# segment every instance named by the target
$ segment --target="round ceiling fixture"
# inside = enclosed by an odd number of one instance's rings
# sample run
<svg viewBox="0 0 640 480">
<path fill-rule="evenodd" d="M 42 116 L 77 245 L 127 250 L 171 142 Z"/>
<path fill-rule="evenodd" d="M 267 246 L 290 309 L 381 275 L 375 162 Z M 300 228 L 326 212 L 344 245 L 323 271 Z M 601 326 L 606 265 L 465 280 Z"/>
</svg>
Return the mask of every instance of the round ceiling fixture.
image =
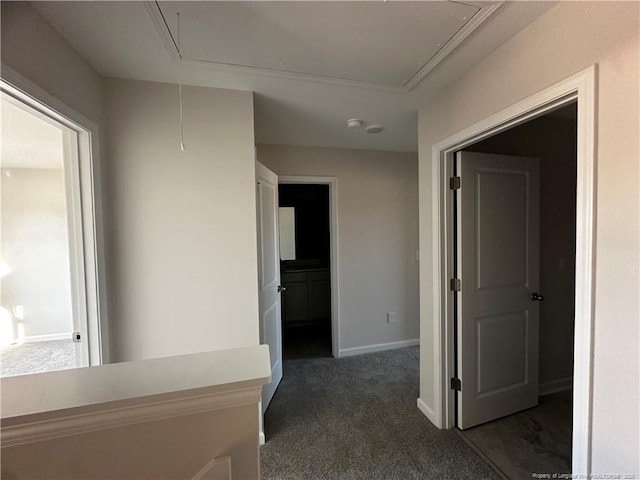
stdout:
<svg viewBox="0 0 640 480">
<path fill-rule="evenodd" d="M 360 128 L 363 124 L 364 123 L 362 120 L 354 118 L 353 118 L 346 121 L 346 124 L 348 128 Z"/>
<path fill-rule="evenodd" d="M 379 133 L 384 130 L 384 127 L 380 125 L 371 125 L 366 128 L 366 132 L 370 134 L 375 134 Z"/>
</svg>

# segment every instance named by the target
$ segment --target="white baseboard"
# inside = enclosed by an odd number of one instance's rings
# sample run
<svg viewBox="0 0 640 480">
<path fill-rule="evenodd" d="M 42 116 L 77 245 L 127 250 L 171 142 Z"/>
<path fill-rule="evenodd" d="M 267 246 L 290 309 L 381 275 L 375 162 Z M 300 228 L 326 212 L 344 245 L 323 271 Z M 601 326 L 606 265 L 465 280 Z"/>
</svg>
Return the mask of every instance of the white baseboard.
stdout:
<svg viewBox="0 0 640 480">
<path fill-rule="evenodd" d="M 340 349 L 339 354 L 340 357 L 344 357 L 357 355 L 376 352 L 400 348 L 419 345 L 419 339 L 413 339 L 409 340 L 370 345 L 343 349 Z"/>
<path fill-rule="evenodd" d="M 547 395 L 571 389 L 573 385 L 573 377 L 567 377 L 559 379 L 545 382 L 539 384 L 539 396 Z"/>
<path fill-rule="evenodd" d="M 428 406 L 421 398 L 417 398 L 417 405 L 419 409 L 427 418 L 432 423 L 438 428 L 442 428 L 440 421 L 437 417 L 433 409 Z"/>
<path fill-rule="evenodd" d="M 24 343 L 30 343 L 47 341 L 64 340 L 72 340 L 72 332 L 65 332 L 67 333 L 52 334 L 40 335 L 26 336 L 22 339 Z"/>
<path fill-rule="evenodd" d="M 266 439 L 265 435 L 263 431 L 260 431 L 259 434 L 259 445 L 261 446 L 265 444 L 266 443 Z"/>
</svg>

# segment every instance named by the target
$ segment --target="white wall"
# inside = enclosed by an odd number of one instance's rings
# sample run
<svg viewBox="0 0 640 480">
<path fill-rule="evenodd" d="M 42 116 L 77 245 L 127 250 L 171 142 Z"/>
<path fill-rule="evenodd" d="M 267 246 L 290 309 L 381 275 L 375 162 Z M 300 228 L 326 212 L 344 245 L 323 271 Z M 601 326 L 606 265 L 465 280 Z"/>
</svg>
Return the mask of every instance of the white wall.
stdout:
<svg viewBox="0 0 640 480">
<path fill-rule="evenodd" d="M 269 145 L 258 145 L 258 160 L 279 175 L 328 176 L 338 178 L 338 230 L 340 305 L 340 350 L 352 348 L 414 339 L 418 339 L 418 265 L 416 253 L 418 243 L 417 220 L 417 161 L 415 153 L 406 153 Z M 397 312 L 398 323 L 387 324 L 387 312 Z"/>
<path fill-rule="evenodd" d="M 69 333 L 74 329 L 71 306 L 70 274 L 64 177 L 62 169 L 2 168 L 0 195 L 2 199 L 2 244 L 3 258 L 10 266 L 13 271 L 3 279 L 1 298 L 2 306 L 9 309 L 21 304 L 24 308 L 24 334 L 27 340 L 31 337 Z M 60 150 L 63 143 L 60 138 Z"/>
<path fill-rule="evenodd" d="M 103 112 L 102 93 L 102 79 L 86 60 L 79 55 L 58 33 L 55 29 L 26 2 L 2 2 L 2 27 L 1 31 L 2 49 L 2 63 L 9 66 L 67 105 L 97 124 L 101 124 Z"/>
<path fill-rule="evenodd" d="M 575 285 L 576 165 L 576 142 L 577 136 L 575 120 L 545 116 L 531 121 L 466 148 L 469 151 L 535 157 L 540 159 L 540 291 L 546 299 L 540 304 L 539 345 L 539 384 L 544 388 L 545 384 L 571 378 L 573 371 L 573 360 Z"/>
<path fill-rule="evenodd" d="M 431 148 L 434 143 L 593 64 L 598 62 L 597 117 L 596 278 L 594 348 L 592 463 L 594 473 L 640 473 L 639 456 L 640 399 L 639 394 L 639 266 L 640 239 L 638 138 L 639 124 L 639 4 L 635 2 L 561 2 L 471 70 L 421 109 L 419 117 L 420 185 L 420 247 L 422 252 L 431 252 Z M 432 342 L 432 288 L 433 268 L 431 258 L 423 254 L 420 273 L 421 323 L 421 400 L 433 408 L 435 375 L 433 353 L 429 347 Z"/>
<path fill-rule="evenodd" d="M 178 91 L 177 85 L 110 79 L 106 83 L 106 95 L 109 155 L 110 258 L 111 280 L 111 325 L 115 361 L 123 361 L 258 344 L 257 240 L 256 228 L 255 178 L 252 92 L 193 87 L 183 87 L 185 152 L 180 152 Z"/>
</svg>

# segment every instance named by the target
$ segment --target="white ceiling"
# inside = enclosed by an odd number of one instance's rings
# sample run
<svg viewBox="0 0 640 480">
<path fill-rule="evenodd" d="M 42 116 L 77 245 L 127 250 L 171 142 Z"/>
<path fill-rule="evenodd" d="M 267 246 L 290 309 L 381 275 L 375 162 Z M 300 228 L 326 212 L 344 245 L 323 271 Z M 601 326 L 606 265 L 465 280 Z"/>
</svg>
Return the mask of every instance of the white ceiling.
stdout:
<svg viewBox="0 0 640 480">
<path fill-rule="evenodd" d="M 172 39 L 178 40 L 178 14 L 180 14 L 180 50 L 183 58 L 288 73 L 309 75 L 321 79 L 353 80 L 374 85 L 401 88 L 464 26 L 481 10 L 480 6 L 449 2 L 338 2 L 328 5 L 324 2 L 160 2 L 159 6 L 162 16 L 170 28 Z"/>
<path fill-rule="evenodd" d="M 0 129 L 2 141 L 0 148 L 0 165 L 2 169 L 17 168 L 62 169 L 63 165 L 62 133 L 61 129 L 37 116 L 17 106 L 2 93 L 0 101 L 0 114 L 1 120 Z"/>
<path fill-rule="evenodd" d="M 178 71 L 174 45 L 177 41 L 177 12 L 180 11 L 180 37 L 183 82 L 187 84 L 255 91 L 256 142 L 399 151 L 417 151 L 417 111 L 424 102 L 550 8 L 554 2 L 508 2 L 498 8 L 496 2 L 445 2 L 441 1 L 389 2 L 303 2 L 110 2 L 92 1 L 88 2 L 34 2 L 35 7 L 102 76 L 177 83 Z M 343 122 L 352 117 L 361 118 L 368 124 L 383 124 L 386 130 L 377 135 L 366 134 L 363 129 L 347 130 Z"/>
</svg>

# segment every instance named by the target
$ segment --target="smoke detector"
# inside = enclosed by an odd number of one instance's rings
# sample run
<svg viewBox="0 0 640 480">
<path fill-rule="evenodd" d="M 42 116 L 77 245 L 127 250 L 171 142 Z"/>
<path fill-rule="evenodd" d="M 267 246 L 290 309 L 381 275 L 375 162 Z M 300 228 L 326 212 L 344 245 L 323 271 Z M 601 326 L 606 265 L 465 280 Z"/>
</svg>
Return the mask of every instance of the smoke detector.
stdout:
<svg viewBox="0 0 640 480">
<path fill-rule="evenodd" d="M 348 128 L 361 128 L 364 122 L 360 119 L 353 118 L 346 121 L 346 124 Z"/>
</svg>

